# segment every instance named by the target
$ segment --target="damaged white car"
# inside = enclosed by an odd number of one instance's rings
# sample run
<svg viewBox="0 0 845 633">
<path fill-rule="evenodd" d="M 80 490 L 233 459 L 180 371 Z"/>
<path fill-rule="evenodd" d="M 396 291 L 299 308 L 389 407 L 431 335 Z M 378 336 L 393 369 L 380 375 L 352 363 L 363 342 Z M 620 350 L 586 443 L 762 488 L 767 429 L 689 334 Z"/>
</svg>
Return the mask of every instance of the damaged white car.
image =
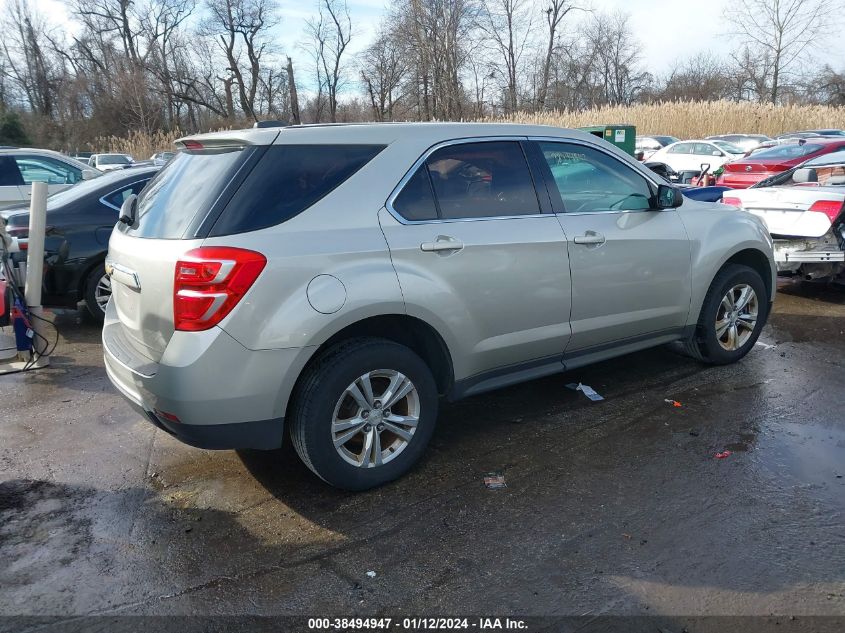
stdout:
<svg viewBox="0 0 845 633">
<path fill-rule="evenodd" d="M 845 150 L 815 157 L 794 168 L 766 179 L 748 189 L 727 191 L 723 198 L 723 203 L 743 208 L 764 220 L 773 238 L 776 261 L 779 273 L 799 275 L 806 279 L 832 279 L 845 277 L 845 215 L 842 210 L 845 203 Z"/>
</svg>

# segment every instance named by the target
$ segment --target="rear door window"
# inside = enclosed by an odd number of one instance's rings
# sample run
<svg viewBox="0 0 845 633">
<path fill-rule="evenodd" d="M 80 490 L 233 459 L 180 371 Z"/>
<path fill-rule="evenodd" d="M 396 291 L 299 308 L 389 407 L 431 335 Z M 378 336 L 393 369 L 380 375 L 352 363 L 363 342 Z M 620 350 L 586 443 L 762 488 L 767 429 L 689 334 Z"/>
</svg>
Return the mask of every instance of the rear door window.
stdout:
<svg viewBox="0 0 845 633">
<path fill-rule="evenodd" d="M 668 153 L 675 154 L 691 154 L 693 149 L 694 145 L 690 143 L 680 143 L 672 146 L 668 151 Z"/>
<path fill-rule="evenodd" d="M 433 220 L 438 218 L 437 209 L 426 164 L 422 164 L 408 181 L 393 203 L 393 209 L 408 221 L 418 221 Z"/>
<path fill-rule="evenodd" d="M 210 236 L 218 236 L 257 230 L 282 223 L 302 212 L 333 191 L 375 157 L 385 146 L 379 145 L 272 145 L 242 183 L 211 230 Z"/>
<path fill-rule="evenodd" d="M 426 161 L 442 219 L 457 219 L 529 215 L 541 213 L 537 196 L 525 156 L 519 143 L 512 141 L 492 141 L 447 146 L 434 152 Z"/>
<path fill-rule="evenodd" d="M 195 217 L 208 214 L 217 200 L 252 150 L 242 147 L 222 148 L 182 151 L 152 180 L 139 197 L 136 215 L 136 224 L 133 228 L 121 223 L 117 229 L 135 237 L 169 239 L 181 239 L 189 226 L 193 226 Z"/>
</svg>

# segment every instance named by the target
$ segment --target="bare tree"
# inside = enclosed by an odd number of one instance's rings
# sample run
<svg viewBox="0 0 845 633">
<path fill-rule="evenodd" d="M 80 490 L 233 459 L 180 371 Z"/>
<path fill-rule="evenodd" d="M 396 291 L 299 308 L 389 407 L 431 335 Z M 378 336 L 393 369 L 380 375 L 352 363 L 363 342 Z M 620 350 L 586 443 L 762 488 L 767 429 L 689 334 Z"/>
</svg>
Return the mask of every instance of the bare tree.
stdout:
<svg viewBox="0 0 845 633">
<path fill-rule="evenodd" d="M 239 103 L 242 112 L 248 117 L 257 121 L 256 96 L 261 80 L 261 68 L 262 60 L 271 48 L 270 30 L 278 23 L 275 0 L 207 0 L 208 17 L 203 24 L 204 33 L 215 37 L 227 61 L 227 75 L 222 76 L 221 81 L 237 90 Z"/>
<path fill-rule="evenodd" d="M 836 3 L 829 0 L 734 0 L 725 11 L 725 18 L 733 24 L 737 34 L 749 48 L 753 46 L 757 55 L 768 60 L 767 80 L 769 85 L 768 98 L 773 103 L 777 103 L 784 77 L 801 57 L 818 41 L 819 35 L 827 30 L 829 19 L 838 8 Z"/>
<path fill-rule="evenodd" d="M 317 75 L 317 81 L 321 89 L 324 87 L 327 94 L 330 122 L 337 122 L 338 94 L 346 78 L 343 66 L 343 58 L 351 39 L 352 24 L 346 0 L 318 0 L 318 14 L 306 21 L 306 29 L 313 47 L 312 53 L 315 60 Z"/>
<path fill-rule="evenodd" d="M 521 61 L 528 45 L 533 21 L 533 0 L 484 0 L 482 18 L 479 22 L 481 30 L 493 45 L 502 63 L 496 58 L 491 66 L 503 75 L 505 95 L 504 102 L 506 112 L 515 112 L 519 106 L 519 83 L 522 73 Z"/>
<path fill-rule="evenodd" d="M 536 101 L 538 110 L 543 110 L 546 102 L 553 58 L 560 27 L 566 15 L 575 9 L 569 0 L 548 0 L 545 10 L 546 20 L 548 27 L 548 36 L 546 50 L 542 65 L 542 73 L 537 90 L 537 97 Z"/>
<path fill-rule="evenodd" d="M 373 116 L 376 121 L 393 120 L 397 102 L 400 96 L 400 88 L 408 70 L 408 65 L 402 53 L 400 46 L 395 37 L 388 33 L 384 25 L 376 36 L 375 40 L 360 56 L 361 75 L 372 110 Z"/>
</svg>

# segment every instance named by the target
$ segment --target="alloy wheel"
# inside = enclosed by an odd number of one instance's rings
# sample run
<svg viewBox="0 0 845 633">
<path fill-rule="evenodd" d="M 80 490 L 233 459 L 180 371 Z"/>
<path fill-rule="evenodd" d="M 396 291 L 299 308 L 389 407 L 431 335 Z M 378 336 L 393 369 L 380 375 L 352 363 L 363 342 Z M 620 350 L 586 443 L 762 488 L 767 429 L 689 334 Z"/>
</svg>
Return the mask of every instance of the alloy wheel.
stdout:
<svg viewBox="0 0 845 633">
<path fill-rule="evenodd" d="M 757 324 L 759 309 L 759 299 L 751 286 L 745 283 L 736 285 L 729 289 L 722 299 L 717 311 L 715 326 L 716 337 L 721 347 L 727 351 L 735 351 L 743 347 L 751 337 Z"/>
<path fill-rule="evenodd" d="M 390 462 L 405 450 L 411 441 L 418 425 L 420 413 L 420 397 L 414 384 L 407 376 L 395 370 L 380 369 L 365 373 L 354 381 L 344 390 L 335 407 L 331 427 L 332 441 L 339 455 L 349 464 L 363 468 L 374 468 Z"/>
</svg>

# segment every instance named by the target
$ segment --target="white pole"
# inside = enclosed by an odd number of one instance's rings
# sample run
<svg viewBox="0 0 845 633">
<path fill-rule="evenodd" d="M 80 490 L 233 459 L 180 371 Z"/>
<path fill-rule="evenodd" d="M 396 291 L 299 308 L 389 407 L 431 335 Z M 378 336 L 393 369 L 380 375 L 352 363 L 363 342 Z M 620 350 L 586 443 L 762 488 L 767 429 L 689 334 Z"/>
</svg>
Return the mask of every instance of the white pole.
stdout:
<svg viewBox="0 0 845 633">
<path fill-rule="evenodd" d="M 28 309 L 33 316 L 32 323 L 32 329 L 42 337 L 35 340 L 34 344 L 37 349 L 44 346 L 46 337 L 41 304 L 45 245 L 46 217 L 48 186 L 43 182 L 33 182 L 30 210 L 27 257 L 27 270 L 25 286 L 25 298 Z M 43 356 L 36 365 L 40 367 L 49 363 L 49 358 Z"/>
</svg>

